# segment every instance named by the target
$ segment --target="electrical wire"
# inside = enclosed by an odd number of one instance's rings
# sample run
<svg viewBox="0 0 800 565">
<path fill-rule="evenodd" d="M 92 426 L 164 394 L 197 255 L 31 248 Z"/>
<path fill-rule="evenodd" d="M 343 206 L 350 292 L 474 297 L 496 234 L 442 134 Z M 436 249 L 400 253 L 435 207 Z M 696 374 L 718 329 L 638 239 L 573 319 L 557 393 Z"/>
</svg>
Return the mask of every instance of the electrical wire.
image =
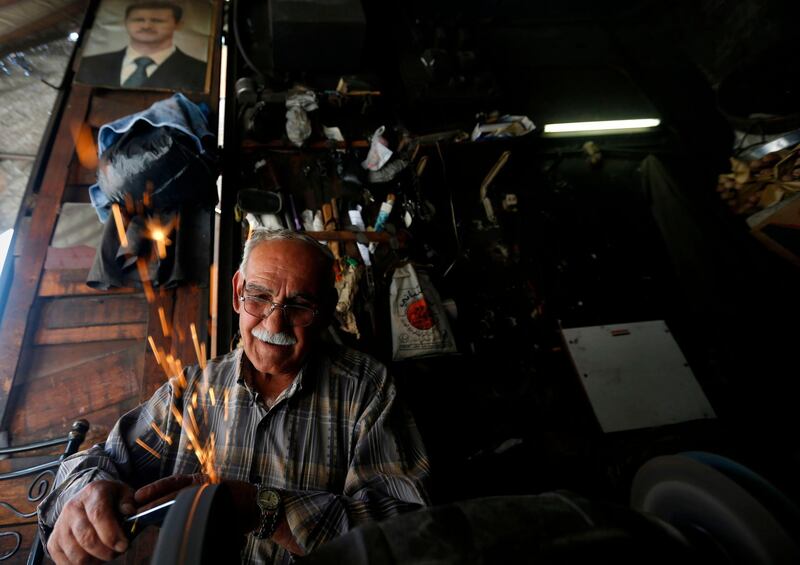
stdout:
<svg viewBox="0 0 800 565">
<path fill-rule="evenodd" d="M 239 30 L 239 17 L 238 8 L 240 0 L 233 0 L 233 14 L 232 21 L 233 33 L 237 49 L 245 63 L 256 75 L 262 82 L 266 81 L 264 75 L 252 61 L 247 54 L 242 42 Z"/>
<path fill-rule="evenodd" d="M 456 242 L 456 257 L 443 273 L 443 278 L 446 277 L 455 265 L 461 253 L 461 244 L 455 212 L 453 194 L 450 186 L 447 180 L 446 164 L 441 149 L 440 144 L 437 140 L 435 144 L 442 168 L 442 172 L 443 182 L 448 192 L 450 210 L 453 229 Z"/>
</svg>

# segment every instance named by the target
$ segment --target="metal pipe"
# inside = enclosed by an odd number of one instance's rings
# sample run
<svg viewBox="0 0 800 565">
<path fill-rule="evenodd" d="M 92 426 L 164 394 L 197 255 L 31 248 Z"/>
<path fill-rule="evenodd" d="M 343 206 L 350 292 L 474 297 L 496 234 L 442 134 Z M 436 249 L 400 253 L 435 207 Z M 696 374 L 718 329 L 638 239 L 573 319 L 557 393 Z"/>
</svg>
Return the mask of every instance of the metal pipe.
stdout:
<svg viewBox="0 0 800 565">
<path fill-rule="evenodd" d="M 36 159 L 36 155 L 19 154 L 15 153 L 10 153 L 0 152 L 0 160 L 12 160 L 33 161 Z"/>
</svg>

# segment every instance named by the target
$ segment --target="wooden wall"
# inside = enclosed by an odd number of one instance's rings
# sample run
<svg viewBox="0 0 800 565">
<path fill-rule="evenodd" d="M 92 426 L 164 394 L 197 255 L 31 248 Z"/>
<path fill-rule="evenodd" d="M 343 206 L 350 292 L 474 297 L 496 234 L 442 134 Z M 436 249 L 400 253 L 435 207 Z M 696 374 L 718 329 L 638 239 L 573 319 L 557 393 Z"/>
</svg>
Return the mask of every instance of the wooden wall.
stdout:
<svg viewBox="0 0 800 565">
<path fill-rule="evenodd" d="M 190 364 L 197 361 L 189 326 L 195 324 L 201 342 L 208 342 L 209 290 L 192 285 L 156 292 L 149 302 L 143 292 L 131 289 L 97 291 L 84 284 L 94 257 L 93 247 L 53 248 L 50 244 L 63 202 L 89 202 L 87 187 L 95 181 L 95 170 L 85 168 L 77 156 L 75 132 L 81 130 L 94 136 L 101 125 L 143 109 L 173 93 L 167 92 L 104 90 L 73 84 L 63 96 L 64 111 L 58 120 L 51 122 L 52 150 L 39 161 L 41 183 L 32 179 L 17 221 L 12 280 L 0 330 L 0 430 L 6 430 L 11 446 L 66 435 L 73 420 L 86 417 L 91 426 L 84 447 L 103 440 L 119 416 L 151 395 L 167 378 L 147 344 L 149 335 L 157 346 Z M 20 518 L 0 507 L 0 531 L 15 530 L 23 536 L 20 551 L 7 563 L 24 563 L 34 527 L 34 518 Z M 24 512 L 31 512 L 35 505 L 27 499 L 31 477 L 0 483 L 0 498 Z M 17 457 L 0 461 L 0 473 L 53 458 L 62 448 L 54 448 L 37 457 Z M 209 94 L 189 97 L 210 104 L 214 115 L 220 93 L 216 78 Z M 212 77 L 219 77 L 220 51 L 217 41 L 212 60 Z M 0 555 L 14 546 L 13 538 L 0 536 Z M 162 309 L 170 331 L 165 336 L 158 309 Z M 216 22 L 220 22 L 221 2 Z"/>
</svg>

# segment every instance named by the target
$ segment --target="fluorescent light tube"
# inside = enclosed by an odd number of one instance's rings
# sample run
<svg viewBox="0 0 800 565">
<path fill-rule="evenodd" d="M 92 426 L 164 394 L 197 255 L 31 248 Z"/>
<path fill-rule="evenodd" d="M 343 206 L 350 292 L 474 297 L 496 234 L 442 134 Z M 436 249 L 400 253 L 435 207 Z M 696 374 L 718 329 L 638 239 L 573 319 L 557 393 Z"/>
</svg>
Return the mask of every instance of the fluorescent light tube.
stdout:
<svg viewBox="0 0 800 565">
<path fill-rule="evenodd" d="M 626 133 L 632 131 L 639 131 L 660 126 L 660 119 L 648 118 L 646 119 L 609 120 L 605 121 L 579 122 L 547 124 L 544 127 L 544 134 L 582 133 L 584 132 L 603 133 Z"/>
</svg>

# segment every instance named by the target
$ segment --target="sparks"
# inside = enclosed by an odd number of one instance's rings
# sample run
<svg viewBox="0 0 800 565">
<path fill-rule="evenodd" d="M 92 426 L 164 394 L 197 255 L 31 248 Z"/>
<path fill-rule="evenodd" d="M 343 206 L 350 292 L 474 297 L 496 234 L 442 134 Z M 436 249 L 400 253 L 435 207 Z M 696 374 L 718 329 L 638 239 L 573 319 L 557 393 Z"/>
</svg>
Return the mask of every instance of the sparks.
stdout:
<svg viewBox="0 0 800 565">
<path fill-rule="evenodd" d="M 125 226 L 119 206 L 117 203 L 112 203 L 112 211 L 116 226 L 120 243 L 122 247 L 127 247 L 128 243 Z"/>
<path fill-rule="evenodd" d="M 152 336 L 148 336 L 148 342 L 154 355 L 157 365 L 161 365 L 162 361 Z"/>
<path fill-rule="evenodd" d="M 188 411 L 190 423 L 191 424 L 190 429 L 187 429 L 187 432 L 191 431 L 194 436 L 194 442 L 199 445 L 199 441 L 197 439 L 199 429 L 194 413 L 193 408 L 189 407 Z"/>
<path fill-rule="evenodd" d="M 190 329 L 195 350 L 199 365 L 204 370 L 206 365 L 205 360 L 199 340 L 196 325 L 193 323 L 190 324 Z"/>
<path fill-rule="evenodd" d="M 170 409 L 177 422 L 179 426 L 183 426 L 183 418 L 181 413 L 177 409 L 173 403 L 170 407 Z"/>
<path fill-rule="evenodd" d="M 157 252 L 160 259 L 165 259 L 167 255 L 166 247 L 173 242 L 168 237 L 174 226 L 175 222 L 173 221 L 164 227 L 155 219 L 146 220 L 147 236 L 156 243 Z"/>
<path fill-rule="evenodd" d="M 159 427 L 154 423 L 156 422 L 151 422 L 151 427 L 162 440 L 169 445 L 172 445 L 172 438 L 161 431 Z"/>
<path fill-rule="evenodd" d="M 213 387 L 210 387 L 208 392 L 211 404 L 214 406 L 216 405 L 215 391 L 214 391 Z"/>
<path fill-rule="evenodd" d="M 82 167 L 92 170 L 97 168 L 98 162 L 98 152 L 97 147 L 94 141 L 94 136 L 91 129 L 88 124 L 80 122 L 74 122 L 70 124 L 70 131 L 75 147 L 77 157 Z"/>
<path fill-rule="evenodd" d="M 136 444 L 138 445 L 147 451 L 156 458 L 159 459 L 161 458 L 160 454 L 158 453 L 139 438 L 136 439 Z"/>
<path fill-rule="evenodd" d="M 161 323 L 163 336 L 168 338 L 171 334 L 171 330 L 168 324 L 165 311 L 163 306 L 159 306 L 158 311 L 159 316 Z"/>
<path fill-rule="evenodd" d="M 153 303 L 155 300 L 155 294 L 151 283 L 149 279 L 147 264 L 142 258 L 138 258 L 136 262 L 138 270 L 145 294 L 148 303 Z"/>
</svg>

